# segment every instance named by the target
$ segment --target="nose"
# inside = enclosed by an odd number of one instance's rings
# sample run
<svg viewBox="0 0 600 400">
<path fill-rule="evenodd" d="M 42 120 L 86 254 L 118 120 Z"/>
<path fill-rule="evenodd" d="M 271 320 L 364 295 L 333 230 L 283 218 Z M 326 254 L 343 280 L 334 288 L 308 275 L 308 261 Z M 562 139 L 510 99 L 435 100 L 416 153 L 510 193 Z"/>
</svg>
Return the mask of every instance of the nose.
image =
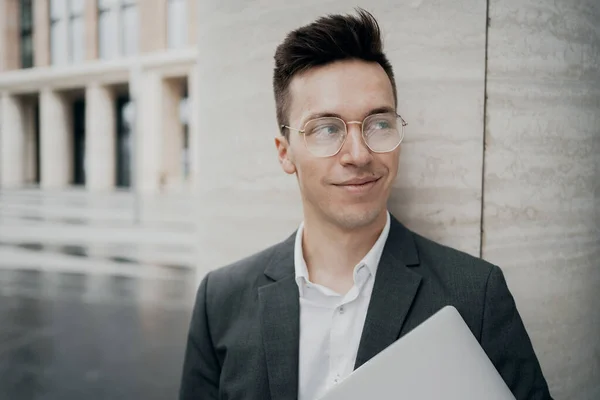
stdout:
<svg viewBox="0 0 600 400">
<path fill-rule="evenodd" d="M 372 160 L 373 156 L 362 137 L 362 127 L 360 123 L 356 122 L 349 122 L 347 125 L 347 136 L 344 144 L 341 150 L 341 163 L 344 165 L 353 165 L 357 167 L 362 167 L 369 164 Z"/>
</svg>

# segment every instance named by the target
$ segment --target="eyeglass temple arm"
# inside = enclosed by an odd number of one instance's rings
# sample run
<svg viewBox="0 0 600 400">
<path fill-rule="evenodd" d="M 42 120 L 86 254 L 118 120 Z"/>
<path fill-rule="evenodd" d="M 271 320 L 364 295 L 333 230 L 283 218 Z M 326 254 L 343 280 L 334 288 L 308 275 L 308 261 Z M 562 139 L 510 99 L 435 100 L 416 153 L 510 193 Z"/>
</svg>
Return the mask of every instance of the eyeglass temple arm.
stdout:
<svg viewBox="0 0 600 400">
<path fill-rule="evenodd" d="M 287 129 L 301 133 L 304 133 L 304 131 L 303 129 L 299 129 L 293 128 L 289 126 L 285 125 L 281 125 L 280 127 L 283 131 L 283 129 Z"/>
<path fill-rule="evenodd" d="M 400 117 L 401 122 L 403 127 L 407 126 L 408 124 L 402 117 L 400 114 L 396 114 L 399 119 Z"/>
</svg>

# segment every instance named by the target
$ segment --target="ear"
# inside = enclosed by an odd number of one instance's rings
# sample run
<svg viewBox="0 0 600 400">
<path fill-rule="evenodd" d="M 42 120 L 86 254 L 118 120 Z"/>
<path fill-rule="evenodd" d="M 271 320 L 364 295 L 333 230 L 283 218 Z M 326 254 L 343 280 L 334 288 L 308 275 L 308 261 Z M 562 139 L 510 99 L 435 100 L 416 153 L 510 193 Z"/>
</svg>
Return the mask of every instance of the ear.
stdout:
<svg viewBox="0 0 600 400">
<path fill-rule="evenodd" d="M 289 141 L 283 135 L 275 138 L 275 144 L 278 154 L 278 158 L 283 170 L 288 174 L 292 174 L 296 173 L 296 167 L 294 163 L 293 156 L 290 147 Z"/>
</svg>

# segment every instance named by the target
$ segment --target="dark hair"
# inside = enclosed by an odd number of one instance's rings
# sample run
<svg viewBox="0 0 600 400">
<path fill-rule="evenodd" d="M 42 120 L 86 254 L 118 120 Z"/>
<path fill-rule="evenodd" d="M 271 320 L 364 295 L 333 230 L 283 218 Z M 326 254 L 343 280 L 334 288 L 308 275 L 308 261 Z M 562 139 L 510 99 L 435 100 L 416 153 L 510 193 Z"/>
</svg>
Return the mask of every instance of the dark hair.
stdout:
<svg viewBox="0 0 600 400">
<path fill-rule="evenodd" d="M 383 46 L 380 29 L 377 21 L 372 14 L 360 8 L 356 8 L 358 15 L 329 15 L 318 19 L 308 25 L 299 28 L 289 33 L 283 42 L 277 47 L 274 58 L 275 64 L 273 79 L 273 86 L 275 98 L 278 125 L 288 125 L 289 87 L 291 80 L 296 74 L 301 73 L 313 67 L 325 65 L 342 60 L 357 59 L 380 64 L 389 78 L 393 89 L 395 103 L 397 103 L 396 85 L 391 64 L 383 52 Z M 287 130 L 280 128 L 281 132 L 286 135 Z"/>
</svg>

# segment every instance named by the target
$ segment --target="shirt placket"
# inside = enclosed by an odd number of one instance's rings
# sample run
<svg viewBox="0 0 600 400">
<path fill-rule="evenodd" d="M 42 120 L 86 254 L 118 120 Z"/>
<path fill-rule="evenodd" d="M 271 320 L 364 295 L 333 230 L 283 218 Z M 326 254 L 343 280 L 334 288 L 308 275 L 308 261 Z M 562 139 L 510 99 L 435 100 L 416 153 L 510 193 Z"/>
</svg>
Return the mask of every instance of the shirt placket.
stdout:
<svg viewBox="0 0 600 400">
<path fill-rule="evenodd" d="M 354 286 L 348 294 L 342 300 L 333 312 L 332 319 L 332 325 L 330 339 L 330 372 L 328 382 L 328 386 L 330 387 L 338 383 L 344 378 L 347 365 L 348 348 L 349 338 L 348 333 L 351 328 L 353 304 L 352 303 L 358 296 L 359 292 L 359 288 Z"/>
</svg>

